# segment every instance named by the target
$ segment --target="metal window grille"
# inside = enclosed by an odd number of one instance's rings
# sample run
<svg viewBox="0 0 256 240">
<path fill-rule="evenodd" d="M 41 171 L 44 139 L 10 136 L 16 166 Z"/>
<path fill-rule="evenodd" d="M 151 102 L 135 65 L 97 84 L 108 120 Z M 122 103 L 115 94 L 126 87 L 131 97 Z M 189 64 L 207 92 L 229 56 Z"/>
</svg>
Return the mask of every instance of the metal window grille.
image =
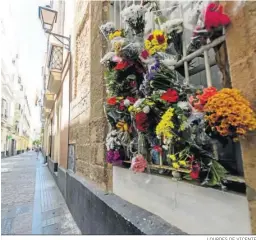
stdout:
<svg viewBox="0 0 256 240">
<path fill-rule="evenodd" d="M 206 74 L 206 78 L 207 86 L 212 86 L 211 69 L 212 66 L 215 65 L 215 61 L 209 61 L 209 52 L 216 46 L 220 44 L 225 41 L 225 36 L 220 37 L 211 43 L 204 46 L 200 49 L 190 55 L 186 56 L 186 47 L 190 38 L 186 36 L 186 34 L 184 31 L 182 40 L 183 46 L 183 58 L 176 64 L 176 68 L 183 65 L 184 69 L 185 81 L 189 84 L 191 76 L 204 70 L 205 70 Z M 161 9 L 146 13 L 146 29 L 151 31 L 157 28 L 159 28 L 161 23 L 159 17 L 157 22 L 155 21 L 160 12 L 169 20 L 177 18 L 182 18 L 184 23 L 184 9 L 188 10 L 188 6 L 189 8 L 191 3 L 182 2 L 184 1 L 178 2 L 165 0 L 163 1 L 157 1 Z M 123 9 L 132 5 L 133 4 L 141 4 L 143 1 L 127 0 L 123 1 L 119 0 L 117 1 L 111 1 L 110 16 L 110 21 L 114 22 L 116 28 L 126 28 L 125 23 L 123 22 L 120 14 Z M 204 55 L 203 64 L 199 66 L 191 71 L 189 69 L 188 62 L 197 58 L 202 54 Z"/>
<path fill-rule="evenodd" d="M 61 71 L 63 66 L 63 47 L 61 46 L 53 46 L 52 49 L 49 62 L 49 69 L 56 69 Z"/>
<path fill-rule="evenodd" d="M 189 34 L 185 31 L 188 26 L 185 20 L 187 13 L 190 9 L 190 7 L 194 4 L 190 2 L 185 2 L 181 1 L 177 2 L 166 0 L 161 1 L 157 1 L 160 6 L 160 10 L 148 12 L 146 14 L 146 29 L 151 31 L 159 27 L 160 22 L 155 21 L 156 17 L 158 16 L 159 12 L 164 13 L 168 20 L 179 18 L 183 19 L 183 23 L 185 24 L 183 34 L 182 40 L 183 48 L 183 58 L 176 63 L 175 68 L 177 68 L 183 65 L 184 67 L 184 80 L 187 84 L 192 82 L 192 76 L 198 73 L 203 76 L 202 70 L 203 72 L 205 69 L 205 76 L 202 77 L 207 80 L 205 84 L 208 87 L 213 86 L 211 67 L 215 66 L 216 62 L 209 57 L 214 53 L 213 48 L 219 45 L 225 41 L 225 35 L 224 35 L 205 45 L 191 54 L 186 55 L 186 48 L 190 40 Z M 128 0 L 124 1 L 118 0 L 120 1 L 112 1 L 111 3 L 112 7 L 110 9 L 110 21 L 114 22 L 116 28 L 126 28 L 125 24 L 122 20 L 120 12 L 126 7 L 130 6 L 132 4 L 141 4 L 142 1 L 134 1 Z M 196 61 L 197 66 L 190 70 L 188 64 L 191 60 Z M 160 165 L 153 167 L 157 168 L 164 169 L 169 169 L 173 170 L 171 167 Z M 213 144 L 213 148 L 217 158 L 217 145 Z M 190 34 L 192 34 L 193 25 L 189 27 Z M 203 56 L 202 61 L 197 57 Z M 203 84 L 201 82 L 196 84 Z"/>
</svg>

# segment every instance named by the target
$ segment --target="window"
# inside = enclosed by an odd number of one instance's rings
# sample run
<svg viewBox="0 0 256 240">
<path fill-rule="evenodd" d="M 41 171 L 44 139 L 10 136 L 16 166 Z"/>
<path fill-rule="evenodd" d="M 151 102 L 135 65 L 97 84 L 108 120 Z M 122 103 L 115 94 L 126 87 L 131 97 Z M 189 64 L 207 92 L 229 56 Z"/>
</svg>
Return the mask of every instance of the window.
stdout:
<svg viewBox="0 0 256 240">
<path fill-rule="evenodd" d="M 215 59 L 215 52 L 214 48 L 225 42 L 225 36 L 221 36 L 211 41 L 211 43 L 205 45 L 198 50 L 197 51 L 198 54 L 193 54 L 194 52 L 189 53 L 187 47 L 191 40 L 195 24 L 190 22 L 191 14 L 195 9 L 194 3 L 179 1 L 169 1 L 166 0 L 162 1 L 156 1 L 156 6 L 153 10 L 146 12 L 146 21 L 145 34 L 150 33 L 154 29 L 159 29 L 161 24 L 161 17 L 170 20 L 181 18 L 184 26 L 183 35 L 180 41 L 183 45 L 182 50 L 182 56 L 175 67 L 177 71 L 179 68 L 182 73 L 176 76 L 181 80 L 196 85 L 203 85 L 206 87 L 214 86 L 220 89 L 220 77 L 217 75 L 220 70 Z M 241 153 L 238 146 L 234 144 L 230 144 L 224 149 L 218 146 L 214 146 L 216 157 L 227 170 L 232 174 L 241 176 L 243 171 L 241 167 Z M 110 21 L 114 22 L 116 28 L 125 28 L 125 23 L 123 22 L 120 14 L 123 9 L 133 4 L 141 4 L 141 1 L 111 1 L 110 16 Z"/>
<path fill-rule="evenodd" d="M 6 100 L 2 98 L 1 107 L 1 116 L 5 118 L 7 118 L 8 112 L 8 105 Z"/>
</svg>

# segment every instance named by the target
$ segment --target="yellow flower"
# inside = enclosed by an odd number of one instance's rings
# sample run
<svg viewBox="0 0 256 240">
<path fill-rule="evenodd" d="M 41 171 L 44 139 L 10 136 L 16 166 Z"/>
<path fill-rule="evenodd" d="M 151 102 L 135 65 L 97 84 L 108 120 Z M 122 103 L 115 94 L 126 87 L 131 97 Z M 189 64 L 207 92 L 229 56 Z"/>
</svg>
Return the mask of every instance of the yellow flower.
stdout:
<svg viewBox="0 0 256 240">
<path fill-rule="evenodd" d="M 151 55 L 155 54 L 156 51 L 155 48 L 152 48 L 148 50 L 150 56 Z"/>
<path fill-rule="evenodd" d="M 134 111 L 135 108 L 133 106 L 129 106 L 128 109 L 129 113 L 130 112 Z"/>
<path fill-rule="evenodd" d="M 153 33 L 154 38 L 155 37 L 159 35 L 164 35 L 164 32 L 160 30 L 154 30 Z"/>
<path fill-rule="evenodd" d="M 163 45 L 162 43 L 163 50 L 166 50 L 168 46 L 167 42 L 166 41 Z"/>
<path fill-rule="evenodd" d="M 155 39 L 154 38 L 151 42 L 154 46 L 158 45 L 158 41 Z"/>
<path fill-rule="evenodd" d="M 120 37 L 122 35 L 122 31 L 118 30 L 117 29 L 114 33 L 110 33 L 109 38 L 109 40 L 111 40 L 116 37 Z"/>
<path fill-rule="evenodd" d="M 179 168 L 179 164 L 178 163 L 174 163 L 172 164 L 173 168 L 178 169 Z"/>
<path fill-rule="evenodd" d="M 150 41 L 149 40 L 145 40 L 144 45 L 145 43 L 145 49 L 148 50 L 152 47 L 152 45 Z"/>
<path fill-rule="evenodd" d="M 122 43 L 120 42 L 115 42 L 114 44 L 114 48 L 115 52 L 119 52 L 122 48 Z"/>
<path fill-rule="evenodd" d="M 144 103 L 146 105 L 151 106 L 155 105 L 155 103 L 149 100 L 145 100 Z"/>
<path fill-rule="evenodd" d="M 172 129 L 174 128 L 174 125 L 172 121 L 173 113 L 174 109 L 173 108 L 169 108 L 164 114 L 162 117 L 161 121 L 159 123 L 156 127 L 156 135 L 158 136 L 162 136 L 167 139 L 172 139 L 173 137 Z"/>
<path fill-rule="evenodd" d="M 181 160 L 178 162 L 180 166 L 186 167 L 187 165 L 185 160 Z"/>
<path fill-rule="evenodd" d="M 170 154 L 172 155 L 169 155 L 169 158 L 174 161 L 176 160 L 176 156 L 174 154 Z"/>
<path fill-rule="evenodd" d="M 184 131 L 186 128 L 186 123 L 184 121 L 180 126 L 179 131 Z"/>
<path fill-rule="evenodd" d="M 117 100 L 121 100 L 125 97 L 116 97 Z"/>
<path fill-rule="evenodd" d="M 120 131 L 124 131 L 122 132 L 128 131 L 128 124 L 122 120 L 120 121 L 116 124 L 116 126 L 119 130 L 120 128 Z"/>
</svg>

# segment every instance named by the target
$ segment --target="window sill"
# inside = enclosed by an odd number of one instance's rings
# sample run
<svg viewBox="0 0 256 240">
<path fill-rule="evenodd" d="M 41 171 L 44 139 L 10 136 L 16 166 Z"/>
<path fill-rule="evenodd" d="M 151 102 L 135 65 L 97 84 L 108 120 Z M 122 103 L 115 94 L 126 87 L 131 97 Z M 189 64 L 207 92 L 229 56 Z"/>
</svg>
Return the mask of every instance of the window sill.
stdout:
<svg viewBox="0 0 256 240">
<path fill-rule="evenodd" d="M 136 174 L 127 169 L 119 167 L 113 167 L 113 193 L 127 201 L 155 214 L 189 234 L 251 234 L 248 206 L 246 197 L 241 195 L 217 190 L 212 188 L 207 188 L 187 183 L 183 181 L 178 182 L 166 177 L 150 174 L 140 173 Z"/>
</svg>

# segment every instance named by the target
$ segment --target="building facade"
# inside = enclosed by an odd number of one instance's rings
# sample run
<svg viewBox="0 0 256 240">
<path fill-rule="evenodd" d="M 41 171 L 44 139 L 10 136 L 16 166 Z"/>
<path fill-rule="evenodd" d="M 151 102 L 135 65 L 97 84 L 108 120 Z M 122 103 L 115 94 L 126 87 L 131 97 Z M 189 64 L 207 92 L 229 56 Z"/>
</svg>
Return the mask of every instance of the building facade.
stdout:
<svg viewBox="0 0 256 240">
<path fill-rule="evenodd" d="M 30 127 L 31 115 L 30 108 L 23 82 L 19 72 L 19 57 L 16 43 L 15 28 L 13 25 L 11 20 L 12 16 L 11 8 L 9 4 L 7 4 L 5 14 L 6 14 L 5 18 L 1 20 L 1 39 L 3 45 L 6 46 L 3 50 L 1 56 L 1 106 L 1 156 L 6 157 L 14 155 L 25 151 L 30 145 Z"/>
<path fill-rule="evenodd" d="M 234 184 L 240 184 L 249 186 L 249 193 L 250 213 L 246 196 L 189 184 L 185 182 L 176 182 L 169 178 L 152 174 L 135 174 L 125 167 L 113 167 L 105 161 L 106 155 L 105 138 L 109 129 L 103 106 L 106 98 L 106 89 L 104 79 L 104 67 L 99 63 L 107 51 L 109 44 L 99 30 L 99 26 L 109 21 L 113 21 L 119 28 L 123 27 L 120 11 L 131 4 L 140 4 L 142 1 L 76 1 L 75 6 L 68 1 L 54 1 L 50 7 L 58 11 L 58 18 L 53 31 L 66 36 L 71 34 L 71 51 L 66 51 L 64 47 L 56 44 L 50 38 L 43 78 L 45 82 L 44 102 L 42 112 L 44 120 L 43 137 L 44 154 L 48 161 L 49 168 L 66 200 L 72 214 L 82 232 L 86 234 L 180 234 L 184 233 L 193 234 L 248 234 L 255 231 L 254 177 L 251 171 L 254 165 L 250 157 L 254 156 L 255 151 L 249 141 L 254 135 L 250 136 L 242 142 L 243 164 L 240 156 L 239 145 L 230 145 L 226 151 L 218 149 L 219 155 L 226 160 L 226 167 L 231 166 L 240 177 L 227 179 Z M 228 3 L 223 2 L 226 11 L 232 16 L 232 25 L 240 27 L 239 22 L 246 22 L 248 30 L 242 37 L 242 43 L 248 33 L 251 40 L 255 34 L 253 25 L 256 9 L 255 3 L 247 2 L 238 7 L 234 2 Z M 227 29 L 227 51 L 229 59 L 232 86 L 251 94 L 249 100 L 253 103 L 255 97 L 252 89 L 244 89 L 241 82 L 238 83 L 236 75 L 240 65 L 237 59 L 241 57 L 236 55 L 240 45 L 234 40 L 238 30 L 233 27 Z M 224 76 L 218 61 L 212 64 L 210 68 L 206 69 L 205 59 L 195 58 L 196 65 L 202 70 L 188 77 L 192 83 L 207 86 L 207 75 L 210 69 L 213 87 L 222 88 L 220 73 Z M 182 11 L 177 13 L 176 19 L 182 17 L 186 28 L 185 46 L 189 43 L 193 28 L 188 18 L 189 12 L 193 10 L 193 4 L 187 3 L 182 3 Z M 163 13 L 172 6 L 173 2 L 161 0 L 160 7 Z M 147 18 L 147 26 L 148 32 L 155 28 L 149 11 Z M 243 65 L 244 72 L 252 66 L 254 61 L 247 59 Z M 210 62 L 214 62 L 215 53 L 213 48 L 209 50 Z M 251 45 L 243 53 L 253 49 L 253 41 L 249 41 L 246 46 Z M 62 56 L 57 64 L 52 59 L 59 54 Z M 249 84 L 249 79 L 253 76 L 243 76 L 243 80 Z M 243 165 L 245 170 L 245 180 L 241 177 L 243 173 Z M 246 18 L 244 13 L 251 13 Z M 251 214 L 252 221 L 248 218 Z M 203 68 L 198 66 L 205 64 Z"/>
</svg>

